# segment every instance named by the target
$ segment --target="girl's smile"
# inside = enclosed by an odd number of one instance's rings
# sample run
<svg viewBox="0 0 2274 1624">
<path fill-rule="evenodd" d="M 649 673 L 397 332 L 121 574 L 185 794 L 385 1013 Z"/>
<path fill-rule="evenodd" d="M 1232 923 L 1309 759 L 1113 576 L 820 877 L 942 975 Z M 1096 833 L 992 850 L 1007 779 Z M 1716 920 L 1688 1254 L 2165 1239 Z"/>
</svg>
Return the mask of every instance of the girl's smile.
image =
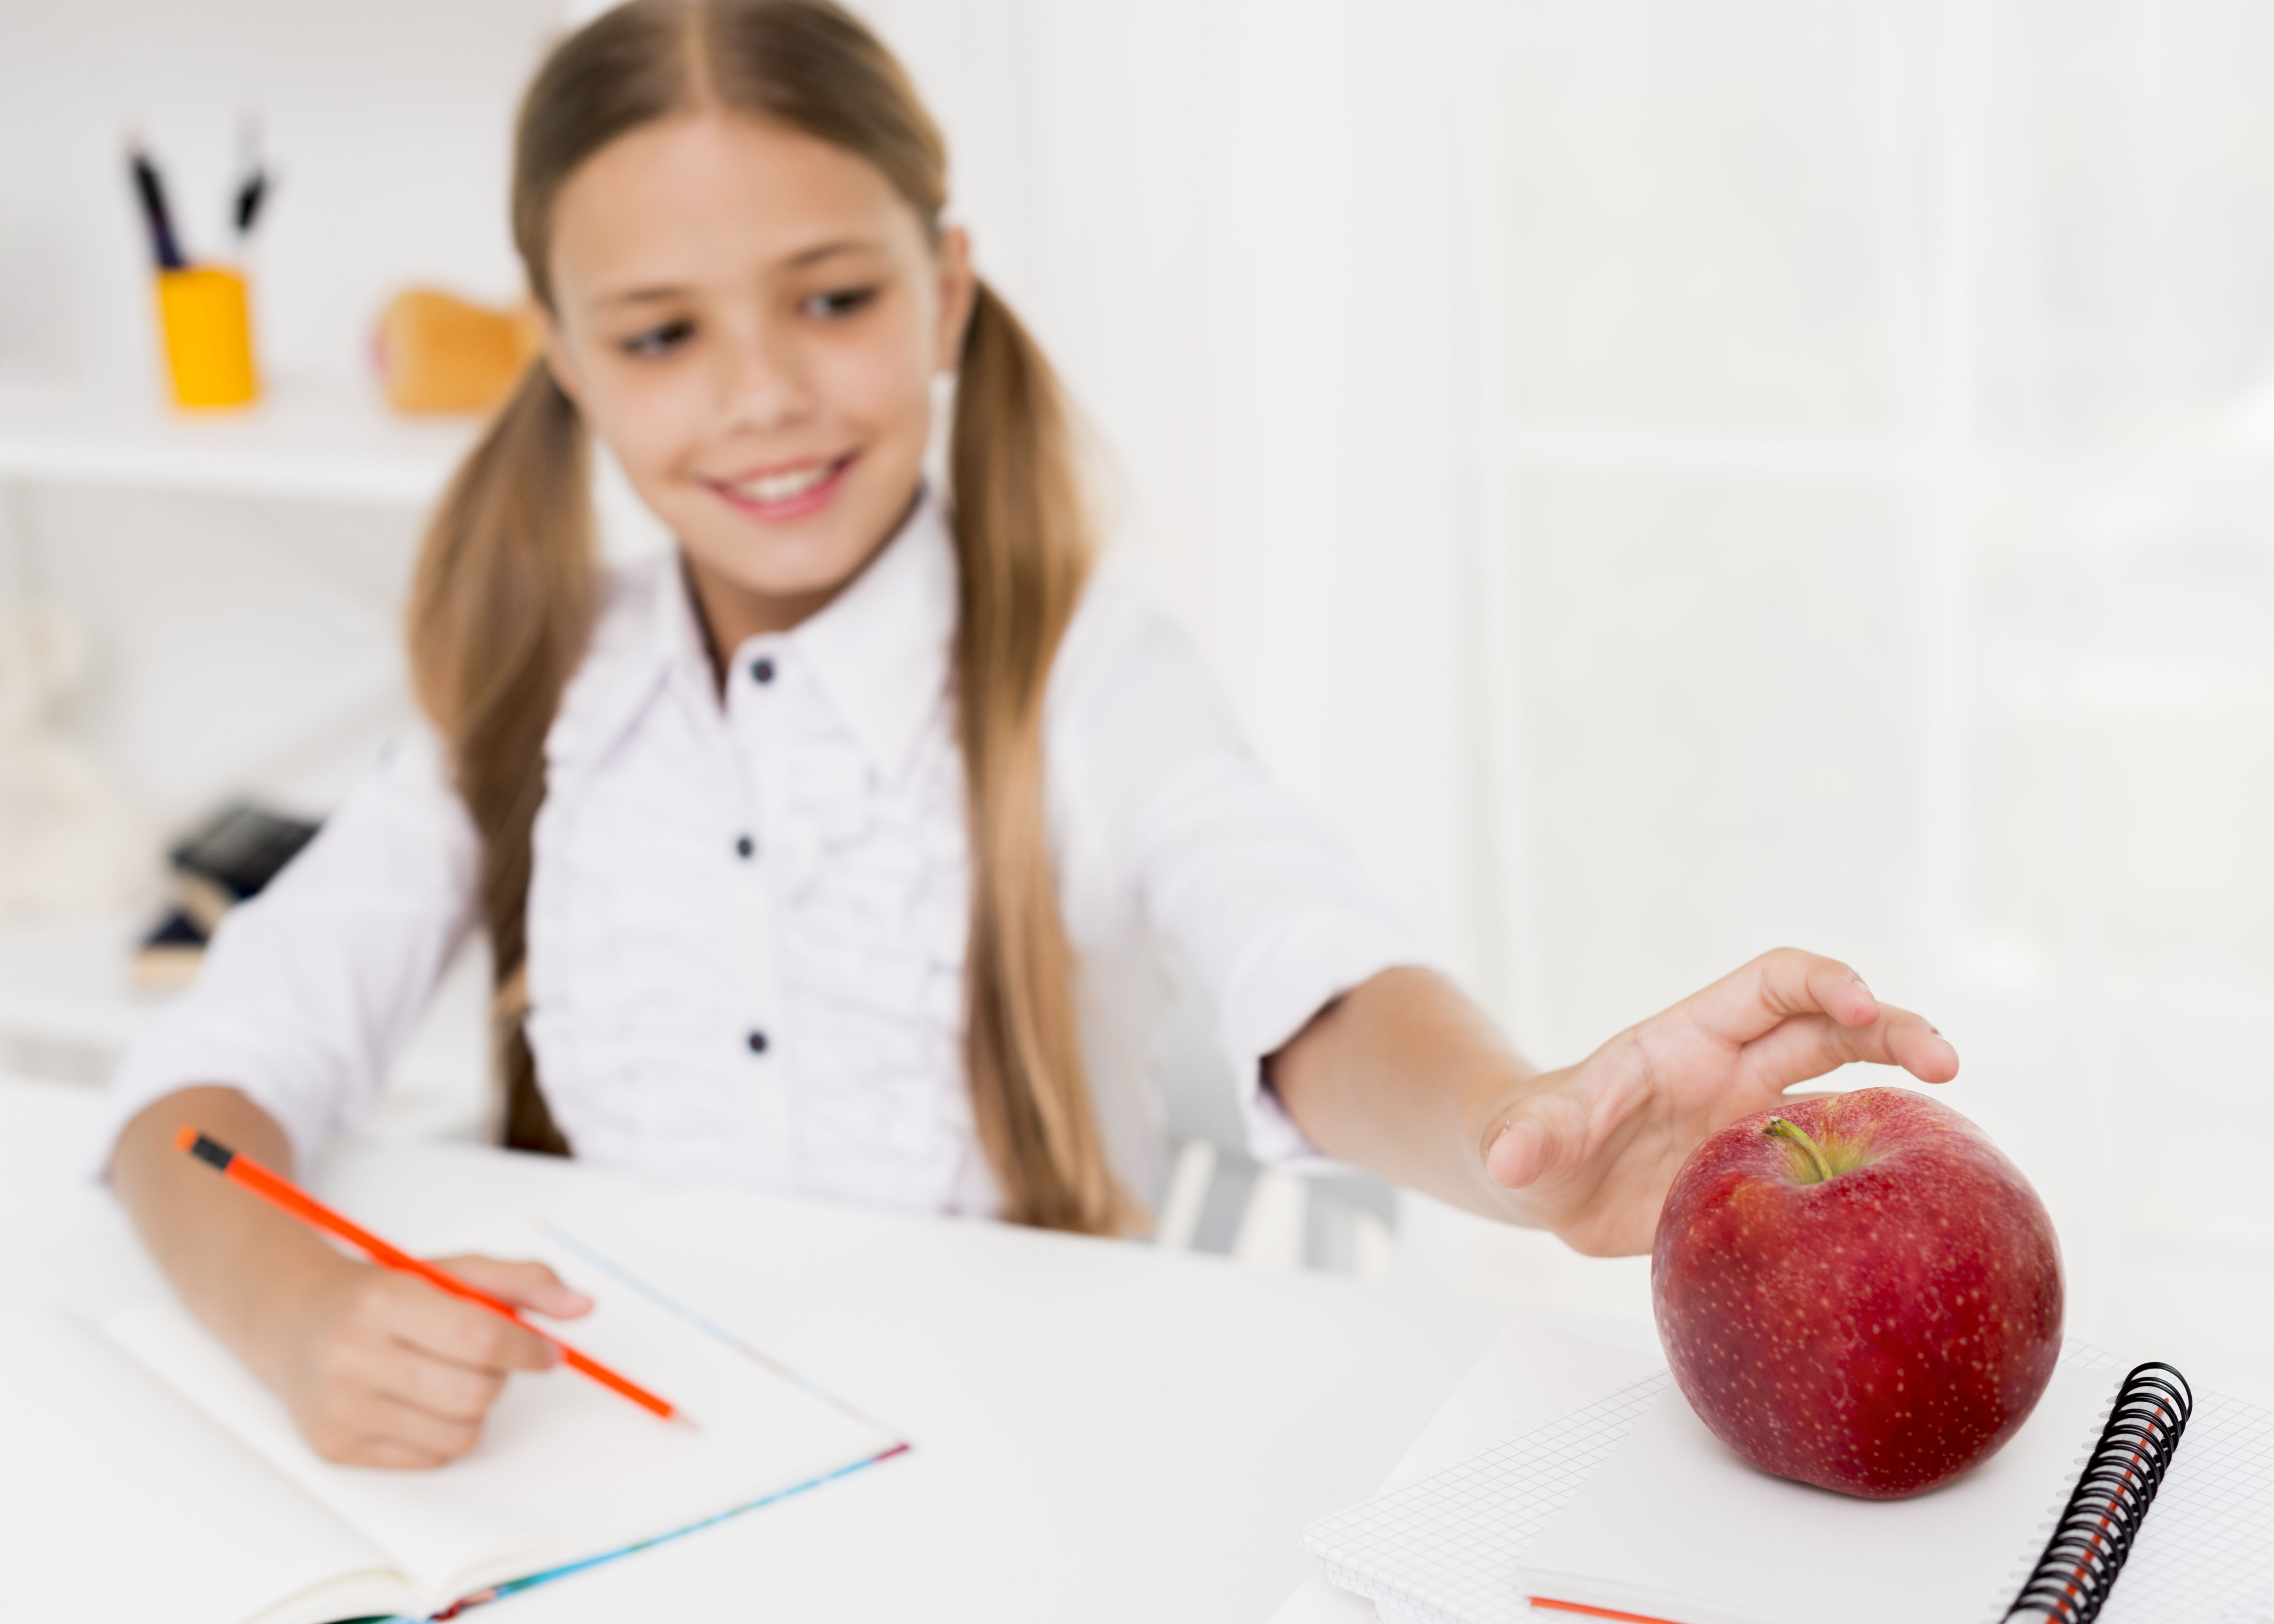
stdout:
<svg viewBox="0 0 2274 1624">
<path fill-rule="evenodd" d="M 750 470 L 726 478 L 708 482 L 719 498 L 738 513 L 765 523 L 779 523 L 820 512 L 841 487 L 860 453 L 848 452 L 838 456 Z"/>
</svg>

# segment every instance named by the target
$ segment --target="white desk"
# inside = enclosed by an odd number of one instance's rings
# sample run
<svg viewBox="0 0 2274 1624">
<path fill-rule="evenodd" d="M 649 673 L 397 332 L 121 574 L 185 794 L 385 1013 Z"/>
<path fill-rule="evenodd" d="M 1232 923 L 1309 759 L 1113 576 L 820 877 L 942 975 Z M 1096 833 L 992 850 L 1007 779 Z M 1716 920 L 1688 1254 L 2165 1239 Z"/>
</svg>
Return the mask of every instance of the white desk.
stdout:
<svg viewBox="0 0 2274 1624">
<path fill-rule="evenodd" d="M 568 1226 L 629 1212 L 639 1229 L 730 1237 L 747 1263 L 732 1278 L 670 1281 L 668 1259 L 639 1259 L 715 1318 L 904 1431 L 913 1454 L 682 1541 L 482 1610 L 496 1624 L 749 1616 L 787 1619 L 1152 1621 L 1261 1620 L 1309 1575 L 1299 1528 L 1370 1492 L 1506 1323 L 1504 1312 L 1307 1274 L 1269 1274 L 1212 1259 L 977 1223 L 905 1220 L 824 1203 L 650 1191 L 568 1164 L 462 1147 L 348 1144 L 310 1181 L 328 1198 L 413 1247 L 447 1244 L 452 1227 L 498 1212 L 539 1210 Z M 14 1169 L 0 1189 L 0 1281 L 11 1298 L 94 1311 L 163 1288 L 107 1195 L 78 1183 L 98 1108 L 92 1090 L 0 1079 L 0 1123 Z M 1624 1355 L 1528 1323 L 1501 1340 L 1531 1373 L 1513 1395 L 1496 1380 L 1465 1402 L 1503 1410 L 1489 1425 L 1554 1412 L 1623 1379 Z"/>
</svg>

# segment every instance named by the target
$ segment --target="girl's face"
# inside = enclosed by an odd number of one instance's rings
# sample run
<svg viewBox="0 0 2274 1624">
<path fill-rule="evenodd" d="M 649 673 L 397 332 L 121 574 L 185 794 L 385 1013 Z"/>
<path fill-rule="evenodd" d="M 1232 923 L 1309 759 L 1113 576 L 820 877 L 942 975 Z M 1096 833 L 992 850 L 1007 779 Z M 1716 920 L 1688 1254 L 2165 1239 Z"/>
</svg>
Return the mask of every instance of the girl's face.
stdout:
<svg viewBox="0 0 2274 1624">
<path fill-rule="evenodd" d="M 638 493 L 679 538 L 719 654 L 753 633 L 787 628 L 819 608 L 859 572 L 903 519 L 916 492 L 931 422 L 931 379 L 953 366 L 973 293 L 967 244 L 960 231 L 944 231 L 935 251 L 916 216 L 874 167 L 838 147 L 756 118 L 706 111 L 644 126 L 600 149 L 569 177 L 556 199 L 549 265 L 555 305 L 547 335 L 554 375 L 620 462 Z"/>
</svg>

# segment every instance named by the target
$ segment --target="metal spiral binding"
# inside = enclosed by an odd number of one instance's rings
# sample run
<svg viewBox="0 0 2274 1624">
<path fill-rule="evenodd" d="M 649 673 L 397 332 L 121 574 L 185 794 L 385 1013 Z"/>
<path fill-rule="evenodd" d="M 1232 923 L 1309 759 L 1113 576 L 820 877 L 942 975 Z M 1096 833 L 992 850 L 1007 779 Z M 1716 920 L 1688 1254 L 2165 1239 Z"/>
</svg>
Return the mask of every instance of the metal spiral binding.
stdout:
<svg viewBox="0 0 2274 1624">
<path fill-rule="evenodd" d="M 2149 1361 L 2130 1370 L 2120 1387 L 2109 1419 L 2044 1553 L 2004 1619 L 2031 1614 L 2060 1624 L 2091 1624 L 2105 1603 L 2172 1459 L 2193 1408 L 2192 1390 L 2183 1375 L 2167 1364 Z"/>
</svg>

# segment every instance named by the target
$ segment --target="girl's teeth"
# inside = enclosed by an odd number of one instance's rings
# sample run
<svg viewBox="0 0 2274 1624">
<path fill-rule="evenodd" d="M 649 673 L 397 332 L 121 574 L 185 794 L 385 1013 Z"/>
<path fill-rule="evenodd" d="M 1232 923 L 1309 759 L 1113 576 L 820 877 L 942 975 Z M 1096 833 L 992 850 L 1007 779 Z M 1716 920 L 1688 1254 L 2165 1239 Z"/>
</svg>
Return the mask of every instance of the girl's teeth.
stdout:
<svg viewBox="0 0 2274 1624">
<path fill-rule="evenodd" d="M 823 482 L 833 469 L 834 463 L 818 463 L 803 470 L 765 476 L 741 483 L 732 488 L 748 500 L 768 504 L 787 500 L 807 492 Z"/>
</svg>

